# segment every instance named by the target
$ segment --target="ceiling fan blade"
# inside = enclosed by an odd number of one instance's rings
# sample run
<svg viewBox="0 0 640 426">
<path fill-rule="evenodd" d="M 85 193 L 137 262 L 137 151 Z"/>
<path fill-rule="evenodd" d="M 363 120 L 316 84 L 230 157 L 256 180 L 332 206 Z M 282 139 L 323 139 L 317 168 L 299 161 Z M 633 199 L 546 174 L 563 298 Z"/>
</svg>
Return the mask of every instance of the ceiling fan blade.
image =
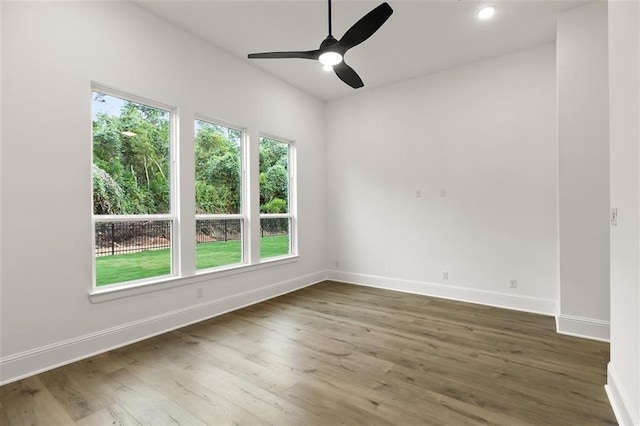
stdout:
<svg viewBox="0 0 640 426">
<path fill-rule="evenodd" d="M 310 59 L 317 60 L 320 55 L 320 50 L 313 50 L 311 51 L 296 51 L 276 52 L 254 53 L 248 55 L 248 58 L 253 59 L 270 59 L 291 58 L 295 58 Z"/>
<path fill-rule="evenodd" d="M 359 88 L 365 86 L 361 79 L 355 71 L 348 65 L 344 61 L 339 64 L 333 66 L 334 71 L 339 78 L 344 82 L 353 88 Z"/>
<path fill-rule="evenodd" d="M 339 41 L 337 45 L 343 52 L 361 43 L 367 39 L 377 31 L 391 15 L 393 11 L 389 4 L 385 2 L 376 7 L 353 25 L 343 36 Z"/>
</svg>

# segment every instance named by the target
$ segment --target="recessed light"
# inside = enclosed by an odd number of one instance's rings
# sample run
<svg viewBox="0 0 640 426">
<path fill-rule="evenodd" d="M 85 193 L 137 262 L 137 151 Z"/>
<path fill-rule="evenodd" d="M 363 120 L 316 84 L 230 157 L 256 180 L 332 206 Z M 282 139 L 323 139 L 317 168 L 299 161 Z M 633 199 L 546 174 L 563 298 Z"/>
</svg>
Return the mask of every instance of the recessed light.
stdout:
<svg viewBox="0 0 640 426">
<path fill-rule="evenodd" d="M 494 15 L 496 11 L 495 7 L 491 6 L 486 6 L 482 8 L 477 12 L 477 17 L 482 20 L 486 20 L 489 19 L 494 16 Z"/>
</svg>

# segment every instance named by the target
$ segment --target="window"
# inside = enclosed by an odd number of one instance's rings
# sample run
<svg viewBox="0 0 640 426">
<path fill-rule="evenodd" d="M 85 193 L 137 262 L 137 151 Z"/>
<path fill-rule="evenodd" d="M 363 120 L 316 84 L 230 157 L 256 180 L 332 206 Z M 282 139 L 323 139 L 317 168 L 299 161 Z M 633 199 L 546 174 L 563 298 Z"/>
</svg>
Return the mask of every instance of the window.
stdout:
<svg viewBox="0 0 640 426">
<path fill-rule="evenodd" d="M 174 270 L 175 257 L 172 248 L 172 236 L 175 223 L 172 185 L 172 113 L 168 108 L 97 90 L 92 93 L 93 121 L 93 150 L 92 169 L 93 191 L 93 215 L 95 250 L 95 287 L 171 275 Z"/>
<path fill-rule="evenodd" d="M 243 176 L 242 171 L 243 131 L 202 120 L 195 120 L 195 174 L 196 212 L 196 269 L 206 269 L 241 263 L 243 262 L 243 232 L 244 224 L 243 207 Z"/>
<path fill-rule="evenodd" d="M 267 258 L 287 255 L 295 253 L 294 244 L 295 217 L 294 213 L 295 209 L 292 173 L 293 163 L 293 155 L 292 144 L 267 137 L 261 137 L 259 146 L 260 170 L 260 224 L 261 234 L 260 252 L 261 258 Z"/>
<path fill-rule="evenodd" d="M 292 142 L 264 136 L 259 138 L 259 160 L 253 164 L 246 155 L 248 147 L 246 132 L 242 129 L 197 115 L 178 117 L 178 109 L 94 84 L 92 94 L 92 212 L 94 273 L 94 294 L 115 294 L 112 290 L 140 293 L 139 286 L 163 283 L 162 289 L 173 285 L 179 277 L 181 284 L 192 281 L 182 279 L 210 273 L 227 274 L 221 270 L 258 266 L 263 259 L 276 260 L 296 255 L 295 152 Z M 176 130 L 179 118 L 194 126 L 194 139 L 179 141 Z M 248 195 L 248 175 L 259 176 L 259 194 Z M 175 155 L 191 151 L 195 155 Z M 180 158 L 188 158 L 187 162 L 181 162 Z"/>
</svg>

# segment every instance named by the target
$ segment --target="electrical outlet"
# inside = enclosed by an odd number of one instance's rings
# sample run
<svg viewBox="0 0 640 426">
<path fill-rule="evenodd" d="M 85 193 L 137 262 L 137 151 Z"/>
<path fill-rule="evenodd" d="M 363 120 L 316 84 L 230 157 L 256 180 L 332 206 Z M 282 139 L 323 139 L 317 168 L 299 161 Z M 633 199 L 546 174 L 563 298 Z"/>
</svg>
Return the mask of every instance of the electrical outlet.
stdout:
<svg viewBox="0 0 640 426">
<path fill-rule="evenodd" d="M 442 279 L 444 280 L 448 280 L 449 276 L 448 271 L 443 271 L 442 274 Z"/>
<path fill-rule="evenodd" d="M 203 289 L 204 288 L 197 288 L 196 291 L 196 297 L 198 298 L 202 298 L 204 296 Z"/>
<path fill-rule="evenodd" d="M 340 266 L 340 263 L 337 259 L 335 262 L 334 260 L 334 266 L 337 270 Z"/>
<path fill-rule="evenodd" d="M 517 288 L 517 279 L 510 279 L 509 282 L 509 287 L 512 288 Z"/>
<path fill-rule="evenodd" d="M 442 197 L 446 197 L 447 194 L 446 189 L 441 189 L 440 192 L 440 196 Z"/>
<path fill-rule="evenodd" d="M 422 198 L 422 191 L 423 190 L 420 189 L 416 190 L 416 198 Z"/>
</svg>

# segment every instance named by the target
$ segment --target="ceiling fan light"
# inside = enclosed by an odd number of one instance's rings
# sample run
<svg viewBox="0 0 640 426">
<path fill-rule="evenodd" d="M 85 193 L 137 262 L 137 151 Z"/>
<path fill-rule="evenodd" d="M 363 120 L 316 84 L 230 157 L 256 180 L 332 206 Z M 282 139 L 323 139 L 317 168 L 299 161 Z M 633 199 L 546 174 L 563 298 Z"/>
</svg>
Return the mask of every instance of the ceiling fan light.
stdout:
<svg viewBox="0 0 640 426">
<path fill-rule="evenodd" d="M 491 6 L 486 6 L 482 8 L 477 12 L 477 17 L 482 20 L 486 20 L 489 19 L 494 16 L 494 15 L 496 11 L 495 7 Z"/>
<path fill-rule="evenodd" d="M 326 72 L 330 72 L 333 71 L 333 66 L 326 64 L 321 68 Z"/>
<path fill-rule="evenodd" d="M 338 64 L 342 62 L 342 55 L 336 52 L 330 51 L 324 53 L 319 56 L 319 62 L 324 65 L 333 66 Z"/>
</svg>

